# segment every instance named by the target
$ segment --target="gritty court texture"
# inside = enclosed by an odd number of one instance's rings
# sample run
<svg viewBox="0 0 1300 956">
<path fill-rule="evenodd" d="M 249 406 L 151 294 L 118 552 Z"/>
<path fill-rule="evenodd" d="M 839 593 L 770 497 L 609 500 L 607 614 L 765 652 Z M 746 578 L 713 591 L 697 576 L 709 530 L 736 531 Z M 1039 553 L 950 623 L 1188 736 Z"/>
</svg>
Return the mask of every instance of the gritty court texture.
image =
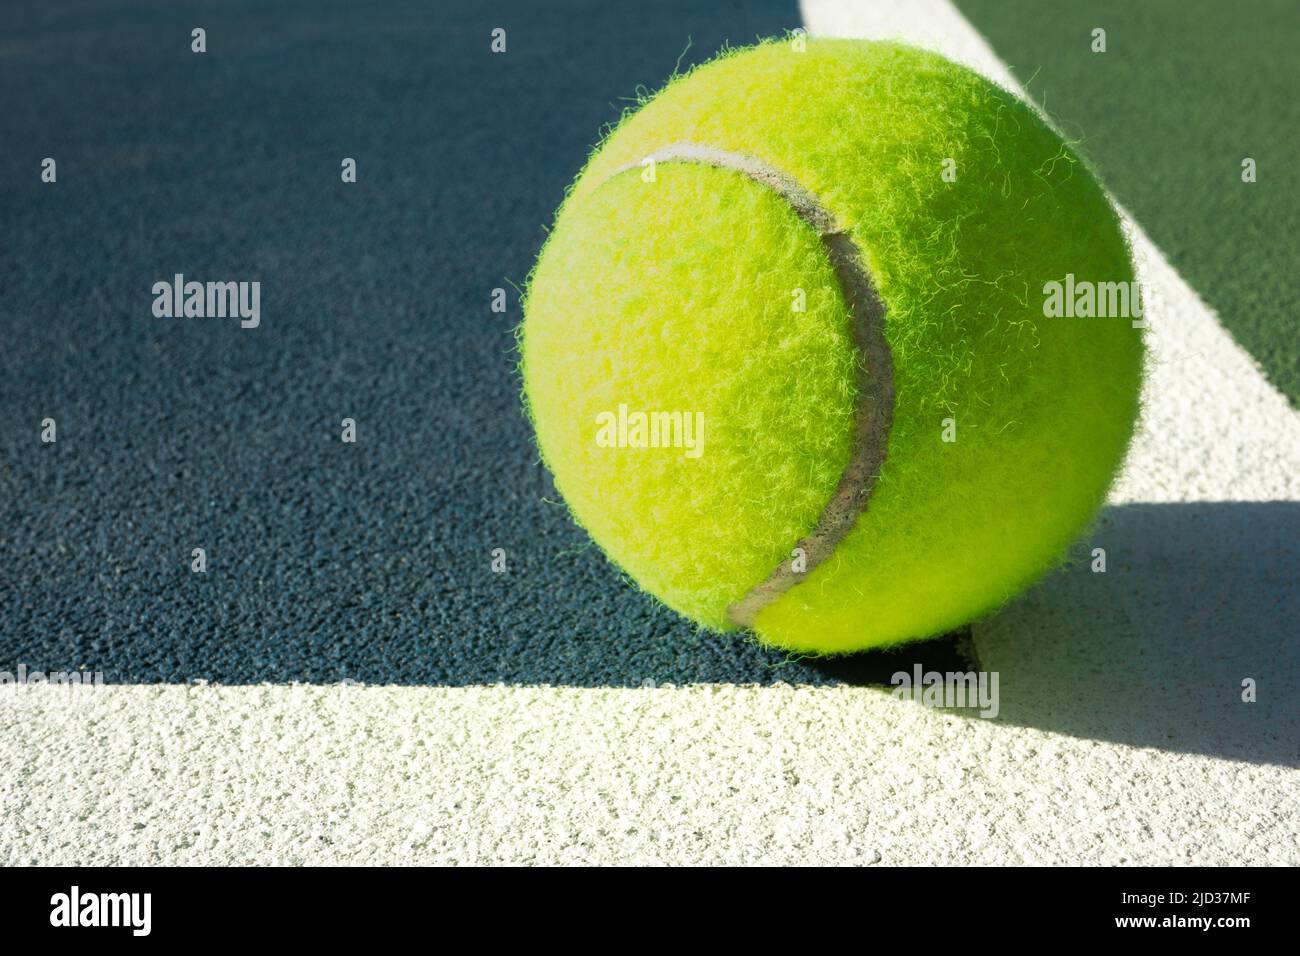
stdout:
<svg viewBox="0 0 1300 956">
<path fill-rule="evenodd" d="M 1300 864 L 1300 432 L 1294 295 L 1282 277 L 1296 257 L 1293 189 L 1277 185 L 1296 144 L 1235 127 L 1253 118 L 1239 109 L 1203 137 L 1162 105 L 1182 81 L 1166 61 L 1187 41 L 1126 6 L 1108 2 L 1058 35 L 985 1 L 771 0 L 720 11 L 669 2 L 628 18 L 597 2 L 428 12 L 423 4 L 293 6 L 53 3 L 0 15 L 0 80 L 11 93 L 0 121 L 0 200 L 7 244 L 0 271 L 0 669 L 102 671 L 103 688 L 0 688 L 0 864 L 485 863 Z M 521 407 L 513 347 L 522 285 L 556 206 L 603 124 L 681 65 L 799 26 L 818 36 L 894 38 L 936 50 L 1045 105 L 1116 194 L 1147 295 L 1150 349 L 1138 435 L 1106 507 L 1081 547 L 1107 549 L 1107 574 L 1074 560 L 957 640 L 840 667 L 787 658 L 738 637 L 700 633 L 629 586 L 570 520 L 539 460 Z M 262 281 L 262 324 L 153 318 L 149 287 L 174 275 Z M 892 698 L 880 676 L 914 661 L 947 669 L 971 663 L 1001 676 L 994 720 Z M 1274 64 L 1254 76 L 1276 137 L 1294 136 L 1293 76 Z M 1092 18 L 1109 22 L 1110 59 L 1087 60 Z M 1265 4 L 1274 35 L 1295 27 L 1293 10 Z M 1223 44 L 1220 84 L 1251 48 Z M 1259 182 L 1240 183 L 1240 159 L 1261 155 Z M 190 53 L 192 27 L 207 27 L 209 53 Z M 43 157 L 58 159 L 58 183 L 38 182 Z M 358 420 L 357 444 L 338 441 L 342 418 Z M 339 182 L 343 156 L 357 158 L 358 182 Z M 495 26 L 507 28 L 507 54 L 487 49 Z M 58 421 L 58 443 L 38 441 L 44 418 Z M 208 572 L 189 571 L 193 547 L 206 548 Z M 1169 154 L 1124 139 L 1145 129 Z M 496 287 L 507 289 L 507 313 L 489 310 Z"/>
</svg>

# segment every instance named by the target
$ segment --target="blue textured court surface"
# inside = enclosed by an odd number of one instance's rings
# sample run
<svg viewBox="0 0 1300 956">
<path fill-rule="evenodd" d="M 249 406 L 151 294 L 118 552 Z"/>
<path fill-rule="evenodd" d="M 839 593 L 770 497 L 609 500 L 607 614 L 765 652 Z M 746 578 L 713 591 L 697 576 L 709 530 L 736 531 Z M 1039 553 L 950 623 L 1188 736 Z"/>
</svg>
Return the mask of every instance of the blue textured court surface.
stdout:
<svg viewBox="0 0 1300 956">
<path fill-rule="evenodd" d="M 569 518 L 537 457 L 519 399 L 513 336 L 522 285 L 554 209 L 600 133 L 642 88 L 732 42 L 798 27 L 798 11 L 789 3 L 666 10 L 631 18 L 612 4 L 589 2 L 543 12 L 530 3 L 461 11 L 419 4 L 305 6 L 294 15 L 262 4 L 42 6 L 39 16 L 0 13 L 8 96 L 0 123 L 0 196 L 7 246 L 0 268 L 0 659 L 48 669 L 99 669 L 110 682 L 206 681 L 523 682 L 628 686 L 650 681 L 825 682 L 842 672 L 788 661 L 739 637 L 702 634 L 625 583 Z M 262 281 L 262 326 L 245 330 L 234 320 L 154 318 L 151 285 L 180 273 L 191 279 Z M 508 22 L 508 54 L 488 54 L 489 32 Z M 58 184 L 42 185 L 37 175 L 44 156 L 58 159 Z M 190 53 L 190 29 L 207 28 L 208 53 Z M 508 314 L 489 311 L 493 288 L 509 290 Z M 357 158 L 358 183 L 339 181 L 343 156 Z M 343 417 L 359 422 L 355 446 L 338 440 Z M 40 421 L 56 419 L 58 443 L 41 445 Z M 207 574 L 189 571 L 192 548 L 207 549 Z M 490 571 L 492 549 L 506 550 L 508 573 Z"/>
</svg>

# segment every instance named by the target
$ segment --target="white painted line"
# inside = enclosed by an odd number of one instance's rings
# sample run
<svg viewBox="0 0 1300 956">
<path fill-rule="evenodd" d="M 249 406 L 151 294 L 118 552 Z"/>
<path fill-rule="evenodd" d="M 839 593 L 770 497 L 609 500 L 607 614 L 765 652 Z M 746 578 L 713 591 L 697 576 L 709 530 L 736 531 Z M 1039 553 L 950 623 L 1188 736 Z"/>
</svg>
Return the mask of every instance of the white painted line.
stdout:
<svg viewBox="0 0 1300 956">
<path fill-rule="evenodd" d="M 1293 793 L 1279 786 L 1276 774 L 1248 764 L 1163 752 L 1141 753 L 1138 765 L 1122 759 L 1129 749 L 949 716 L 863 689 L 693 687 L 672 689 L 168 687 L 129 686 L 95 690 L 72 706 L 65 690 L 31 691 L 0 706 L 0 864 L 477 863 L 723 863 L 892 864 L 1233 862 L 1247 851 L 1253 863 L 1297 863 Z"/>
</svg>

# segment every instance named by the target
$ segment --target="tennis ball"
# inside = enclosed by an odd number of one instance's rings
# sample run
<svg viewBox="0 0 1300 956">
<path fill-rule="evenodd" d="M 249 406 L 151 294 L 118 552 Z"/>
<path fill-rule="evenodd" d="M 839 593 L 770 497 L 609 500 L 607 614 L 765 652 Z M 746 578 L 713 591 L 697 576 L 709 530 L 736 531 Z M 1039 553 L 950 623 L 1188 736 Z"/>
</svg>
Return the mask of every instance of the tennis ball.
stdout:
<svg viewBox="0 0 1300 956">
<path fill-rule="evenodd" d="M 1030 106 L 969 70 L 928 52 L 893 43 L 827 40 L 796 46 L 776 41 L 728 54 L 671 82 L 608 135 L 571 187 L 528 283 L 519 338 L 525 400 L 543 459 L 574 516 L 626 574 L 670 607 L 711 629 L 749 628 L 765 643 L 809 654 L 842 653 L 936 635 L 996 609 L 1061 559 L 1102 503 L 1134 428 L 1143 352 L 1132 317 L 1047 316 L 1048 290 L 1134 280 L 1126 241 L 1109 199 L 1075 154 Z"/>
</svg>

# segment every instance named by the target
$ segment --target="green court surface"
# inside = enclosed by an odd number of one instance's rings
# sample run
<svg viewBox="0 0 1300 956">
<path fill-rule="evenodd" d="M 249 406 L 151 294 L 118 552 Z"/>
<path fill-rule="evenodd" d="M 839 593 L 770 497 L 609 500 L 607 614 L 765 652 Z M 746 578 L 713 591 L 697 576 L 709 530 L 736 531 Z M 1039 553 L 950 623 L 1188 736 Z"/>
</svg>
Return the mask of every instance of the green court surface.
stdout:
<svg viewBox="0 0 1300 956">
<path fill-rule="evenodd" d="M 1294 47 L 1300 30 L 1300 4 L 1292 0 L 1255 0 L 1231 4 L 1216 0 L 1100 0 L 1084 5 L 1022 0 L 957 0 L 960 9 L 1071 138 L 1076 138 L 1115 196 L 1131 213 L 1293 405 L 1300 405 L 1300 297 L 1293 277 L 1300 258 L 1300 197 L 1293 171 L 1300 144 L 1300 62 Z M 1257 162 L 1257 182 L 1242 183 L 1242 161 L 1248 156 Z M 1093 29 L 1106 30 L 1106 53 L 1092 52 Z"/>
</svg>

